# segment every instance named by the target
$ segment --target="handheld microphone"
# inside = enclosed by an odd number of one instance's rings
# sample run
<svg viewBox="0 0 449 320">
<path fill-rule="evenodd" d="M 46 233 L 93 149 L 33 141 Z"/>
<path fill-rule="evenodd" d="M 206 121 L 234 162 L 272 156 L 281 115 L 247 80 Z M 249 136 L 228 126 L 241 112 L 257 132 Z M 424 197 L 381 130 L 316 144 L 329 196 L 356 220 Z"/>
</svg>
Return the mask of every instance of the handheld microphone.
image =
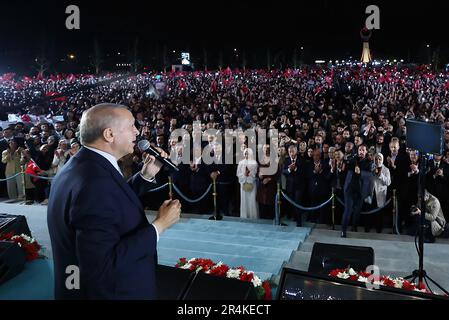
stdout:
<svg viewBox="0 0 449 320">
<path fill-rule="evenodd" d="M 170 161 L 170 159 L 162 157 L 160 153 L 155 149 L 151 146 L 148 140 L 142 140 L 138 142 L 138 148 L 139 148 L 141 152 L 146 152 L 153 156 L 159 161 L 167 168 L 174 171 L 179 171 L 179 169 L 174 163 Z"/>
</svg>

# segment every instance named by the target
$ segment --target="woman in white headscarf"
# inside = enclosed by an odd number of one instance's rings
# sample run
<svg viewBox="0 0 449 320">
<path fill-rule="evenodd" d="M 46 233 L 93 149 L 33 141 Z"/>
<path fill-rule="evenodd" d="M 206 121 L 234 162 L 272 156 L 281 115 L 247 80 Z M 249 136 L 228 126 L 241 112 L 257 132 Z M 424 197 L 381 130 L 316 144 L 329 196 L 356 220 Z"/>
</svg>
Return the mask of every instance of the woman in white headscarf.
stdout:
<svg viewBox="0 0 449 320">
<path fill-rule="evenodd" d="M 239 162 L 237 170 L 237 176 L 239 180 L 240 185 L 241 195 L 240 214 L 241 218 L 246 218 L 255 219 L 259 218 L 258 209 L 256 198 L 257 191 L 256 180 L 258 168 L 258 164 L 254 159 L 252 150 L 248 148 L 244 150 L 244 159 Z"/>
<path fill-rule="evenodd" d="M 381 152 L 374 155 L 374 166 L 372 171 L 374 176 L 373 183 L 374 186 L 373 191 L 372 204 L 371 209 L 380 208 L 384 206 L 387 200 L 387 191 L 388 187 L 391 183 L 391 177 L 389 169 L 383 164 L 384 158 Z M 368 215 L 365 220 L 365 231 L 368 232 L 372 225 L 375 224 L 377 232 L 380 233 L 382 229 L 383 215 L 384 210 L 380 210 L 382 211 Z"/>
</svg>

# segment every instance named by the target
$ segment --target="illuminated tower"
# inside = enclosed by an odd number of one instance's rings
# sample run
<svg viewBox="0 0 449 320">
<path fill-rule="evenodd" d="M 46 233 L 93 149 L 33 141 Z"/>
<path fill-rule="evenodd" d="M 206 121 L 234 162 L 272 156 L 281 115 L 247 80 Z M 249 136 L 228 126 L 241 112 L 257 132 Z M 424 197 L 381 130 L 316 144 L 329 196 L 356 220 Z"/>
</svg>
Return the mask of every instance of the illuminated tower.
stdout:
<svg viewBox="0 0 449 320">
<path fill-rule="evenodd" d="M 372 59 L 369 46 L 369 41 L 372 34 L 372 31 L 367 29 L 365 26 L 360 32 L 360 35 L 363 42 L 363 46 L 361 58 L 361 62 L 365 63 L 369 63 Z"/>
</svg>

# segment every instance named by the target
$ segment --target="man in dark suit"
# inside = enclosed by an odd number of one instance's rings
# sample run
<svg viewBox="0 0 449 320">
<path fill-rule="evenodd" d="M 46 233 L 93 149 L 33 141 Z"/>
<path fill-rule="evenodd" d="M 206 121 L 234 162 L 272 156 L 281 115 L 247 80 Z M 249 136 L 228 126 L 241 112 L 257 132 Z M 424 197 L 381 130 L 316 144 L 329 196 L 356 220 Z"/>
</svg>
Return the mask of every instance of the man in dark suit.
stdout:
<svg viewBox="0 0 449 320">
<path fill-rule="evenodd" d="M 432 195 L 433 195 L 440 201 L 441 207 L 445 216 L 449 215 L 448 204 L 449 190 L 448 186 L 449 170 L 449 166 L 443 160 L 441 154 L 435 154 L 433 160 L 429 161 L 429 169 L 426 176 L 426 182 L 427 188 Z"/>
<path fill-rule="evenodd" d="M 349 221 L 352 217 L 353 231 L 357 231 L 360 218 L 360 214 L 364 202 L 371 204 L 371 196 L 374 188 L 372 171 L 372 162 L 367 157 L 367 150 L 366 145 L 363 144 L 358 147 L 358 156 L 355 157 L 349 160 L 347 166 L 348 170 L 345 181 L 344 188 L 344 196 L 345 206 L 342 222 L 342 228 L 341 237 L 346 237 L 346 232 Z"/>
<path fill-rule="evenodd" d="M 396 138 L 392 138 L 389 145 L 390 151 L 384 163 L 390 171 L 391 177 L 391 184 L 389 188 L 389 191 L 396 190 L 398 205 L 398 226 L 399 232 L 402 232 L 402 225 L 408 222 L 410 214 L 410 207 L 408 207 L 407 190 L 407 186 L 408 172 L 410 168 L 410 160 L 408 155 L 404 152 L 400 150 L 400 141 Z"/>
<path fill-rule="evenodd" d="M 180 205 L 178 200 L 164 202 L 156 219 L 150 224 L 147 219 L 138 195 L 156 185 L 155 177 L 163 164 L 146 154 L 142 170 L 131 178 L 129 184 L 125 181 L 117 163 L 118 159 L 133 152 L 138 133 L 133 115 L 124 106 L 109 104 L 102 104 L 91 108 L 83 114 L 80 126 L 81 141 L 84 146 L 60 171 L 53 182 L 49 199 L 47 218 L 53 253 L 55 278 L 55 299 L 153 299 L 157 298 L 156 287 L 155 270 L 157 263 L 156 245 L 160 234 L 166 229 L 179 220 Z M 72 288 L 67 280 L 69 266 L 79 268 L 79 287 Z"/>
<path fill-rule="evenodd" d="M 215 144 L 213 148 L 214 148 L 214 160 L 212 164 L 208 165 L 208 170 L 209 170 L 211 179 L 216 181 L 217 201 L 217 216 L 210 217 L 213 219 L 221 220 L 223 215 L 228 216 L 232 215 L 230 211 L 231 206 L 233 185 L 236 181 L 236 169 L 235 165 L 230 163 L 226 164 L 226 160 L 225 156 L 222 151 L 223 148 L 221 144 Z"/>
<path fill-rule="evenodd" d="M 330 198 L 331 191 L 331 176 L 328 162 L 321 159 L 321 153 L 319 149 L 315 149 L 313 152 L 312 161 L 308 165 L 306 171 L 308 185 L 307 192 L 310 198 L 310 206 L 316 206 L 321 204 Z M 330 222 L 330 213 L 329 206 L 326 206 L 315 212 L 311 212 L 312 217 L 311 221 L 322 224 Z"/>
<path fill-rule="evenodd" d="M 296 146 L 292 145 L 288 149 L 289 157 L 285 161 L 283 172 L 286 178 L 286 193 L 292 200 L 301 205 L 304 205 L 304 198 L 307 184 L 306 183 L 306 162 L 300 159 L 297 155 L 297 150 Z M 299 209 L 295 209 L 288 201 L 285 201 L 285 206 L 284 206 L 287 217 L 292 216 L 292 217 L 296 216 L 297 226 L 302 226 L 302 220 L 301 213 Z"/>
</svg>

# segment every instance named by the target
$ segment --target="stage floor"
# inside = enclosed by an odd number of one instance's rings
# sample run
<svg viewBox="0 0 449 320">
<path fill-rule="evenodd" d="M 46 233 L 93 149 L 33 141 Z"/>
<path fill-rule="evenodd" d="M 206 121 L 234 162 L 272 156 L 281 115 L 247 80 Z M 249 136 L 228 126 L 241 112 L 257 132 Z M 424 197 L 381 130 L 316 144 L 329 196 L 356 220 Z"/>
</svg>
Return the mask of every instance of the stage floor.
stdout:
<svg viewBox="0 0 449 320">
<path fill-rule="evenodd" d="M 375 264 L 379 266 L 382 275 L 403 276 L 410 274 L 419 265 L 413 237 L 396 235 L 358 232 L 359 233 L 348 232 L 348 238 L 340 238 L 340 232 L 331 230 L 327 226 L 307 225 L 303 228 L 296 228 L 294 223 L 286 227 L 273 226 L 271 221 L 263 220 L 252 221 L 233 217 L 227 217 L 222 221 L 207 221 L 208 215 L 194 215 L 184 214 L 180 223 L 164 233 L 158 246 L 160 264 L 173 265 L 178 257 L 202 257 L 222 260 L 231 265 L 242 262 L 246 267 L 260 274 L 262 278 L 269 278 L 273 276 L 273 280 L 277 280 L 282 267 L 286 266 L 300 270 L 307 270 L 314 242 L 373 247 L 375 254 Z M 0 202 L 0 212 L 4 213 L 25 215 L 33 235 L 46 249 L 45 254 L 51 259 L 52 255 L 46 219 L 46 206 L 36 205 L 11 204 Z M 449 239 L 437 239 L 437 243 L 425 244 L 425 269 L 432 278 L 445 288 L 449 290 Z M 155 212 L 147 212 L 147 216 L 150 222 L 154 219 Z M 227 234 L 232 230 L 233 234 Z M 214 250 L 208 250 L 212 246 Z"/>
</svg>

